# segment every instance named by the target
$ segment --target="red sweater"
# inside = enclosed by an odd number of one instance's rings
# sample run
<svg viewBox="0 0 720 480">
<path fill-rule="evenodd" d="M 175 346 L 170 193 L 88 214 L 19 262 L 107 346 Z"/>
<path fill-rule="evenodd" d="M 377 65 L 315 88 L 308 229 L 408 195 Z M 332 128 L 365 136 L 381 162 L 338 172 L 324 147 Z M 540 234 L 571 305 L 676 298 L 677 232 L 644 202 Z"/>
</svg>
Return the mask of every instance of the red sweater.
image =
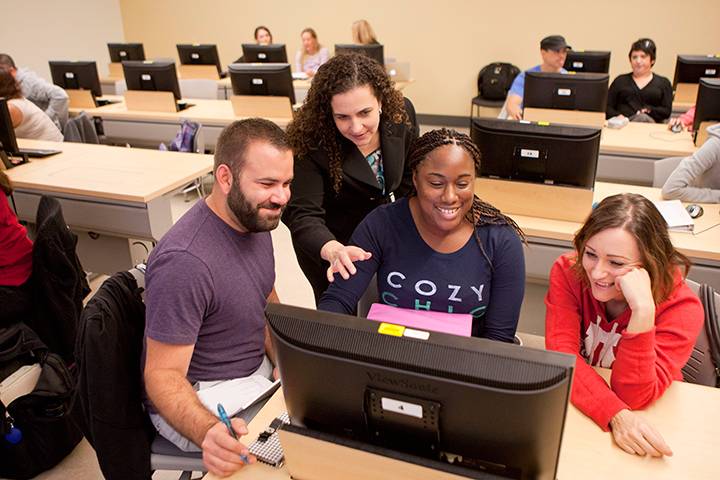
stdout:
<svg viewBox="0 0 720 480">
<path fill-rule="evenodd" d="M 549 289 L 546 298 L 546 345 L 548 349 L 577 355 L 570 401 L 580 410 L 595 421 L 603 430 L 608 431 L 611 418 L 622 409 L 641 409 L 660 397 L 673 380 L 682 380 L 681 369 L 688 359 L 704 321 L 704 312 L 698 297 L 687 287 L 680 273 L 676 275 L 672 292 L 664 302 L 656 306 L 655 327 L 650 331 L 639 333 L 625 333 L 631 314 L 629 307 L 615 319 L 608 319 L 603 304 L 594 299 L 589 286 L 585 286 L 571 268 L 577 256 L 573 253 L 559 257 L 551 268 Z M 612 368 L 610 387 L 592 366 Z"/>
<path fill-rule="evenodd" d="M 16 217 L 4 195 L 0 193 L 0 286 L 19 286 L 26 282 L 30 276 L 32 267 L 32 242 L 27 236 L 26 230 L 18 221 Z"/>
</svg>

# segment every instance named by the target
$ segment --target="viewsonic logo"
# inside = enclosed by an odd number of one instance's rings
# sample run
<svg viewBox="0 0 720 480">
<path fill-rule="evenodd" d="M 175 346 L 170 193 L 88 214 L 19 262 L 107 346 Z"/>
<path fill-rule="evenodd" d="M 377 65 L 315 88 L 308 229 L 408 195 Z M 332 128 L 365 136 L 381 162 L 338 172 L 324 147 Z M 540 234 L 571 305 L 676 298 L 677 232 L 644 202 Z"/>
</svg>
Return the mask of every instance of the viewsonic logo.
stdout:
<svg viewBox="0 0 720 480">
<path fill-rule="evenodd" d="M 438 390 L 438 388 L 430 384 L 416 383 L 406 378 L 393 378 L 379 372 L 367 372 L 367 375 L 370 381 L 392 386 L 398 388 L 420 392 L 436 394 Z"/>
</svg>

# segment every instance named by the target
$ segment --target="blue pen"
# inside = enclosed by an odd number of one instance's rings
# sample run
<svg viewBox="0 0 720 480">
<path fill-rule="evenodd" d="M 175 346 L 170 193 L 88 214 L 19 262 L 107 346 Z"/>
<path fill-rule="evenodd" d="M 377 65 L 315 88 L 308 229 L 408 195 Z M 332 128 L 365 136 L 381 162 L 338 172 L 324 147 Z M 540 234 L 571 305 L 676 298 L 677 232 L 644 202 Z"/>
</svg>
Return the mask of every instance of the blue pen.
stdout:
<svg viewBox="0 0 720 480">
<path fill-rule="evenodd" d="M 220 419 L 225 425 L 231 435 L 235 440 L 239 440 L 237 435 L 233 428 L 225 410 L 222 404 L 218 403 L 217 408 Z M 241 454 L 240 457 L 245 464 L 249 464 L 249 460 L 246 456 Z"/>
</svg>

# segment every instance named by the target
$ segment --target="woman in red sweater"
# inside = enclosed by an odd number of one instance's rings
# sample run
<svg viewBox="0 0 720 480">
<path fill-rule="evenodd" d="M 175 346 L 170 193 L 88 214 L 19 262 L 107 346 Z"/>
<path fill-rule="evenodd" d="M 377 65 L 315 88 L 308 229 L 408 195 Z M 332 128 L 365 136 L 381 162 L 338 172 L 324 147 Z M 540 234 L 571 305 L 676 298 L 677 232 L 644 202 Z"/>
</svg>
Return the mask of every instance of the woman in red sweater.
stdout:
<svg viewBox="0 0 720 480">
<path fill-rule="evenodd" d="M 571 394 L 573 404 L 606 431 L 611 430 L 618 447 L 631 454 L 659 456 L 672 454 L 670 448 L 652 425 L 633 411 L 644 408 L 661 396 L 673 381 L 682 379 L 681 369 L 689 357 L 704 319 L 703 308 L 698 298 L 686 285 L 683 278 L 690 266 L 689 260 L 672 246 L 664 219 L 649 200 L 637 194 L 622 194 L 605 198 L 590 215 L 574 239 L 575 252 L 561 256 L 552 267 L 546 302 L 546 345 L 548 349 L 576 355 L 577 359 Z M 592 366 L 613 368 L 609 386 Z"/>
<path fill-rule="evenodd" d="M 32 310 L 32 298 L 30 284 L 30 278 L 32 267 L 32 243 L 28 237 L 25 228 L 20 225 L 5 196 L 12 192 L 11 183 L 4 172 L 0 171 L 0 232 L 0 327 L 26 318 Z"/>
</svg>

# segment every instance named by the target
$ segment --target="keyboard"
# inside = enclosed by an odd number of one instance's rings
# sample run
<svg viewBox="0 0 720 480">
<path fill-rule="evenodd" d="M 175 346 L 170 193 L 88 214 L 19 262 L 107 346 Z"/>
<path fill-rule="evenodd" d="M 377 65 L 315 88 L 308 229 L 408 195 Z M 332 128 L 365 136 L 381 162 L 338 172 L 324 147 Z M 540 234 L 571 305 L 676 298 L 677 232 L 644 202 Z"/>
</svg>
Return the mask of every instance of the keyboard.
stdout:
<svg viewBox="0 0 720 480">
<path fill-rule="evenodd" d="M 30 149 L 22 148 L 17 152 L 21 155 L 25 155 L 31 158 L 42 158 L 54 155 L 61 153 L 61 150 L 43 149 Z"/>
<path fill-rule="evenodd" d="M 177 111 L 182 111 L 195 105 L 184 102 L 181 101 L 176 103 L 177 109 Z"/>
<path fill-rule="evenodd" d="M 99 107 L 100 107 L 112 104 L 120 103 L 119 101 L 115 101 L 104 99 L 96 99 L 96 106 Z"/>
</svg>

